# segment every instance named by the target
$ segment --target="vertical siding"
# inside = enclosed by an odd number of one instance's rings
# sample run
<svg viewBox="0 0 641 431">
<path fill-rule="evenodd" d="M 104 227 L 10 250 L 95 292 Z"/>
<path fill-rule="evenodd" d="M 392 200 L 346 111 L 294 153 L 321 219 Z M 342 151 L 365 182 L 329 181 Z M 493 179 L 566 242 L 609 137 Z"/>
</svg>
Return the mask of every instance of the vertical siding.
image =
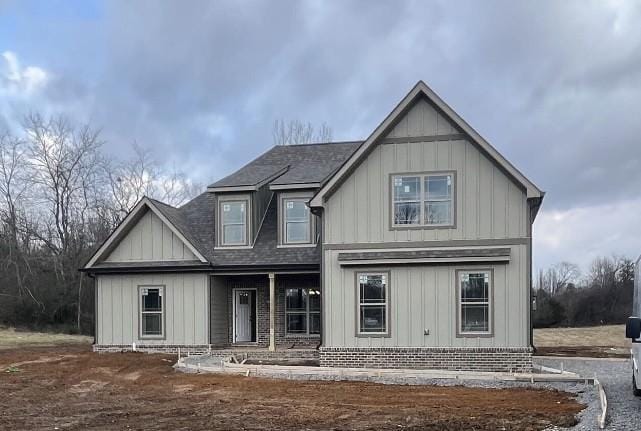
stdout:
<svg viewBox="0 0 641 431">
<path fill-rule="evenodd" d="M 511 249 L 511 261 L 507 264 L 484 264 L 391 266 L 383 269 L 390 272 L 390 309 L 389 322 L 391 330 L 390 337 L 356 337 L 356 320 L 357 316 L 355 275 L 357 271 L 367 270 L 376 271 L 384 268 L 357 269 L 338 265 L 336 250 L 325 250 L 326 265 L 324 275 L 325 308 L 323 315 L 325 320 L 325 345 L 335 347 L 373 346 L 428 347 L 527 347 L 528 328 L 526 319 L 528 300 L 526 277 L 527 273 L 527 262 L 526 245 L 513 245 Z M 493 288 L 493 316 L 494 336 L 490 338 L 456 338 L 456 269 L 492 268 L 494 273 Z M 424 335 L 424 330 L 429 330 L 430 335 Z"/>
<path fill-rule="evenodd" d="M 105 260 L 111 262 L 148 261 L 158 261 L 169 260 L 173 261 L 182 260 L 199 260 L 191 251 L 172 231 L 159 217 L 154 214 L 151 210 L 148 210 L 137 223 L 119 243 Z"/>
<path fill-rule="evenodd" d="M 211 312 L 210 327 L 210 343 L 216 345 L 226 345 L 229 341 L 229 335 L 228 321 L 229 321 L 228 293 L 227 280 L 223 277 L 215 276 L 211 278 L 210 308 Z"/>
<path fill-rule="evenodd" d="M 463 139 L 450 141 L 391 143 L 378 145 L 327 201 L 324 219 L 325 241 L 334 244 L 380 242 L 389 242 L 527 237 L 527 208 L 525 192 L 511 180 L 470 141 Z M 409 172 L 456 171 L 456 229 L 390 230 L 390 174 Z M 396 138 L 450 134 L 459 132 L 426 101 L 419 101 L 394 128 L 387 136 Z"/>
<path fill-rule="evenodd" d="M 209 282 L 207 274 L 166 274 L 97 275 L 98 294 L 98 307 L 96 311 L 98 318 L 97 344 L 130 344 L 134 342 L 149 344 L 208 344 L 209 306 Z M 138 289 L 139 285 L 164 285 L 165 340 L 140 340 L 139 335 L 139 306 Z"/>
<path fill-rule="evenodd" d="M 509 238 L 526 237 L 527 207 L 526 194 L 472 144 L 465 140 L 417 143 L 379 144 L 345 181 L 327 201 L 324 220 L 326 232 L 326 243 L 337 244 L 379 242 L 426 241 L 435 240 Z M 390 174 L 413 172 L 446 171 L 456 171 L 456 225 L 454 229 L 391 229 Z"/>
</svg>

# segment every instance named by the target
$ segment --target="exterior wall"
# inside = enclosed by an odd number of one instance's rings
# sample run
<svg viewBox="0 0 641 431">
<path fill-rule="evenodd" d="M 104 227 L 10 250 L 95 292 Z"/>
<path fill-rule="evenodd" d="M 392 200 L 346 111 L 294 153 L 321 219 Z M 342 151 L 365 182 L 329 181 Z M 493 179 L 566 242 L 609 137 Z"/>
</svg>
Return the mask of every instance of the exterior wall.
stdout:
<svg viewBox="0 0 641 431">
<path fill-rule="evenodd" d="M 134 343 L 144 345 L 207 345 L 209 341 L 208 333 L 209 311 L 208 303 L 209 277 L 205 274 L 183 273 L 159 273 L 155 274 L 96 275 L 97 297 L 97 322 L 96 345 L 130 345 Z M 139 335 L 139 296 L 138 289 L 139 285 L 164 285 L 164 314 L 165 336 L 163 340 L 149 339 L 141 339 Z"/>
<path fill-rule="evenodd" d="M 253 231 L 252 243 L 254 242 L 259 232 L 262 222 L 267 210 L 270 201 L 275 194 L 270 190 L 268 185 L 265 185 L 255 192 L 252 193 L 252 233 Z"/>
<path fill-rule="evenodd" d="M 452 133 L 452 126 L 439 126 L 445 122 L 427 102 L 419 102 L 390 133 L 394 143 L 382 143 L 376 146 L 369 155 L 328 199 L 324 207 L 325 244 L 377 243 L 383 242 L 469 240 L 526 237 L 528 220 L 526 194 L 476 147 L 466 139 L 420 142 L 398 142 L 397 138 Z M 390 229 L 391 207 L 390 174 L 430 171 L 455 171 L 455 229 Z"/>
<path fill-rule="evenodd" d="M 365 267 L 340 266 L 337 260 L 338 250 L 325 250 L 324 295 L 324 346 L 329 347 L 529 347 L 528 340 L 529 329 L 527 319 L 529 299 L 526 274 L 527 270 L 526 245 L 512 245 L 510 263 L 488 263 L 433 265 L 405 265 Z M 456 269 L 492 268 L 493 272 L 492 307 L 494 332 L 492 337 L 474 338 L 456 336 L 457 313 Z M 357 309 L 356 298 L 357 290 L 355 273 L 366 271 L 390 271 L 389 288 L 390 308 L 389 315 L 390 337 L 366 337 L 356 336 Z M 430 335 L 424 335 L 427 329 Z"/>
<path fill-rule="evenodd" d="M 199 260 L 189 249 L 153 211 L 148 210 L 131 230 L 114 249 L 105 260 L 111 262 L 154 261 L 162 261 Z"/>
</svg>

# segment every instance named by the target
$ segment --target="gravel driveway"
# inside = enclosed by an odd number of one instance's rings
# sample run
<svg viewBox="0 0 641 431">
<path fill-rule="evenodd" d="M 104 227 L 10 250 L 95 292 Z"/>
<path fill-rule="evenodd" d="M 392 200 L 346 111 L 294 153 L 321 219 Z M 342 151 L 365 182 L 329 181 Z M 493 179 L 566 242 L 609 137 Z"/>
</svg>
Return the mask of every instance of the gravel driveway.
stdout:
<svg viewBox="0 0 641 431">
<path fill-rule="evenodd" d="M 584 377 L 597 377 L 604 387 L 608 400 L 608 414 L 606 424 L 606 429 L 613 430 L 641 430 L 641 398 L 633 396 L 631 385 L 631 364 L 629 360 L 570 358 L 546 358 L 536 357 L 535 362 L 549 367 L 560 368 L 562 363 L 565 370 L 577 373 Z M 581 414 L 581 423 L 572 429 L 581 430 L 589 430 L 598 429 L 596 418 L 600 411 L 599 407 L 591 403 L 590 407 Z"/>
</svg>

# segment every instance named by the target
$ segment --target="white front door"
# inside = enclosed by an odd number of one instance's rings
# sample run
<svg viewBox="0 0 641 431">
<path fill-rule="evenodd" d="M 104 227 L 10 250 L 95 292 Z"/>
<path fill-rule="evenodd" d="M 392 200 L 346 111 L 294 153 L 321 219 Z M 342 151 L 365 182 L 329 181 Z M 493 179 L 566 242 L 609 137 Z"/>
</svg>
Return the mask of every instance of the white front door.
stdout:
<svg viewBox="0 0 641 431">
<path fill-rule="evenodd" d="M 251 315 L 251 296 L 252 291 L 248 290 L 235 290 L 235 335 L 234 342 L 247 342 L 252 341 L 252 330 L 251 326 L 252 322 Z"/>
</svg>

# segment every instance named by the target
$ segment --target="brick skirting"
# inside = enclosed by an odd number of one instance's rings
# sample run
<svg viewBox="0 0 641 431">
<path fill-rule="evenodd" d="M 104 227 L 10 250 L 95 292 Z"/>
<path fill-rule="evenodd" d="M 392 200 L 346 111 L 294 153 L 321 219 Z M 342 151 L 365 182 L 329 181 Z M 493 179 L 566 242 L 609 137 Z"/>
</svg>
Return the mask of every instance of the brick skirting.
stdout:
<svg viewBox="0 0 641 431">
<path fill-rule="evenodd" d="M 318 350 L 314 349 L 283 349 L 274 351 L 270 351 L 266 349 L 254 348 L 250 347 L 246 348 L 219 348 L 206 345 L 152 345 L 136 344 L 136 351 L 148 353 L 159 353 L 176 354 L 180 350 L 181 355 L 188 355 L 209 354 L 210 356 L 225 359 L 233 355 L 240 359 L 246 357 L 258 360 L 306 359 L 313 360 L 318 360 L 319 356 Z M 93 352 L 106 353 L 129 352 L 133 351 L 133 347 L 130 343 L 129 345 L 93 345 Z"/>
<path fill-rule="evenodd" d="M 363 368 L 394 368 L 417 369 L 436 369 L 462 371 L 515 372 L 532 372 L 532 350 L 528 348 L 396 348 L 353 348 L 321 347 L 319 351 L 320 365 L 328 367 Z"/>
</svg>

